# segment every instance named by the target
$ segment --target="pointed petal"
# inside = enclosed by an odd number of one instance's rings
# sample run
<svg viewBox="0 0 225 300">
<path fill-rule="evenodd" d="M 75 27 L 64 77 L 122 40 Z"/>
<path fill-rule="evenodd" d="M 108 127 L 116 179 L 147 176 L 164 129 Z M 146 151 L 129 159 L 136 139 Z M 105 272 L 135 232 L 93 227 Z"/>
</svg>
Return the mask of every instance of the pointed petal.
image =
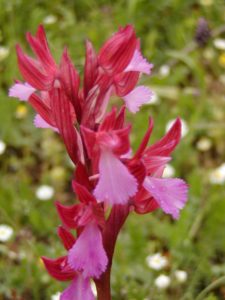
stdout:
<svg viewBox="0 0 225 300">
<path fill-rule="evenodd" d="M 148 128 L 146 132 L 138 149 L 137 150 L 135 155 L 134 158 L 139 158 L 143 155 L 142 154 L 147 146 L 148 143 L 153 129 L 154 123 L 152 118 L 149 118 L 149 123 Z"/>
<path fill-rule="evenodd" d="M 65 47 L 65 49 L 62 56 L 60 64 L 60 77 L 62 81 L 63 85 L 64 88 L 74 108 L 77 119 L 80 121 L 81 117 L 81 104 L 78 95 L 80 80 L 78 73 L 73 64 L 69 56 L 67 49 Z"/>
<path fill-rule="evenodd" d="M 147 171 L 148 176 L 150 173 L 151 175 L 156 173 L 159 174 L 162 172 L 158 173 L 159 169 L 161 172 L 161 168 L 165 169 L 164 168 L 165 166 L 171 159 L 171 157 L 165 156 L 149 156 L 149 157 L 144 155 L 143 157 L 143 161 Z M 159 176 L 155 176 L 153 177 L 157 177 Z"/>
<path fill-rule="evenodd" d="M 108 131 L 114 129 L 114 127 L 116 119 L 116 109 L 114 106 L 111 111 L 112 112 L 107 113 L 107 114 L 104 118 L 102 122 L 99 126 L 98 132 L 99 131 Z"/>
<path fill-rule="evenodd" d="M 31 84 L 25 83 L 15 83 L 9 90 L 9 97 L 12 97 L 19 98 L 19 100 L 23 101 L 27 101 L 31 95 L 32 94 L 37 90 L 30 85 Z"/>
<path fill-rule="evenodd" d="M 51 86 L 53 81 L 53 77 L 48 75 L 43 69 L 38 61 L 33 59 L 30 57 L 24 54 L 22 50 L 18 44 L 16 47 L 18 62 L 19 67 L 20 71 L 26 82 L 28 82 L 30 85 L 39 90 L 49 90 Z"/>
<path fill-rule="evenodd" d="M 101 232 L 98 227 L 95 223 L 91 223 L 86 226 L 78 238 L 72 249 L 70 249 L 68 256 L 68 261 L 71 267 L 72 268 L 77 271 L 81 271 L 84 277 L 86 278 L 90 277 L 99 278 L 101 274 L 105 271 L 108 261 L 103 245 Z"/>
<path fill-rule="evenodd" d="M 66 250 L 68 250 L 73 247 L 74 244 L 76 240 L 74 237 L 68 230 L 61 226 L 59 226 L 57 231 L 58 235 L 63 243 L 64 246 Z"/>
<path fill-rule="evenodd" d="M 148 103 L 150 100 L 153 94 L 151 90 L 148 88 L 144 86 L 140 86 L 138 87 L 137 87 L 128 94 L 124 96 L 123 97 L 123 98 L 129 111 L 133 112 L 131 113 L 136 113 L 142 105 Z"/>
<path fill-rule="evenodd" d="M 96 144 L 96 133 L 88 128 L 84 126 L 81 125 L 80 127 L 81 131 L 85 144 L 89 158 L 92 158 L 95 154 L 98 148 Z"/>
<path fill-rule="evenodd" d="M 76 167 L 75 174 L 75 178 L 78 183 L 84 186 L 90 191 L 92 190 L 92 184 L 89 179 L 88 173 L 86 167 L 80 162 L 79 162 Z"/>
<path fill-rule="evenodd" d="M 135 87 L 138 81 L 140 74 L 139 72 L 122 72 L 124 73 L 117 74 L 114 78 L 115 91 L 117 96 L 122 97 L 126 95 L 132 91 Z"/>
<path fill-rule="evenodd" d="M 86 97 L 88 93 L 94 85 L 95 82 L 97 78 L 98 72 L 98 66 L 97 57 L 92 45 L 90 41 L 87 40 L 86 43 L 86 56 L 84 72 L 84 96 Z"/>
<path fill-rule="evenodd" d="M 29 101 L 29 102 L 36 112 L 49 124 L 54 127 L 54 122 L 51 109 L 46 105 L 42 98 L 41 98 L 36 94 L 34 93 L 30 96 Z"/>
<path fill-rule="evenodd" d="M 60 281 L 65 281 L 73 279 L 76 274 L 76 273 L 73 269 L 72 270 L 68 264 L 67 260 L 67 256 L 65 256 L 55 259 L 51 259 L 46 257 L 42 257 L 42 260 L 44 264 L 46 269 L 51 276 L 56 279 Z"/>
<path fill-rule="evenodd" d="M 146 190 L 151 194 L 160 206 L 165 213 L 171 214 L 175 220 L 179 217 L 179 212 L 184 206 L 187 200 L 187 196 L 188 190 L 187 184 L 182 180 L 177 178 L 167 179 L 158 178 L 150 177 L 146 177 L 143 185 Z"/>
<path fill-rule="evenodd" d="M 146 149 L 145 154 L 148 156 L 152 155 L 153 156 L 169 156 L 171 153 L 175 148 L 179 142 L 181 137 L 181 122 L 179 118 L 177 118 L 170 130 L 166 133 L 166 135 L 154 144 Z"/>
<path fill-rule="evenodd" d="M 62 293 L 60 297 L 60 300 L 95 300 L 94 294 L 93 294 L 90 283 L 90 279 L 88 278 L 85 279 L 81 276 L 83 275 L 77 275 L 72 282 Z"/>
<path fill-rule="evenodd" d="M 133 176 L 119 159 L 109 151 L 102 151 L 100 156 L 99 169 L 100 177 L 97 185 L 94 191 L 94 195 L 99 202 L 105 202 L 111 205 L 118 204 L 126 204 L 130 197 L 134 196 L 137 191 L 137 179 Z"/>
<path fill-rule="evenodd" d="M 73 183 L 72 181 L 74 191 L 77 195 L 80 201 L 81 202 L 87 205 L 91 203 L 96 203 L 96 200 L 92 194 L 87 190 L 85 186 L 83 186 L 75 181 L 73 179 Z"/>
<path fill-rule="evenodd" d="M 46 48 L 46 44 L 44 42 L 44 44 L 37 38 L 33 36 L 29 33 L 28 32 L 26 36 L 29 44 L 41 63 L 43 68 L 50 74 L 53 75 L 56 70 L 56 65 L 48 47 L 48 51 Z"/>
<path fill-rule="evenodd" d="M 40 128 L 47 128 L 51 129 L 56 132 L 59 132 L 57 128 L 52 126 L 48 123 L 38 114 L 37 114 L 34 119 L 34 123 L 35 127 Z"/>
<path fill-rule="evenodd" d="M 132 71 L 136 71 L 150 75 L 151 71 L 152 67 L 153 69 L 153 64 L 149 63 L 146 58 L 143 57 L 140 51 L 136 49 L 133 56 L 131 61 L 125 70 L 125 72 Z"/>
<path fill-rule="evenodd" d="M 127 66 L 131 60 L 133 56 L 135 49 L 137 45 L 137 39 L 133 27 L 130 25 L 125 26 L 127 27 L 121 28 L 117 32 L 109 39 L 108 39 L 100 50 L 99 57 L 99 63 L 107 72 L 116 74 L 122 72 Z"/>
<path fill-rule="evenodd" d="M 65 144 L 69 155 L 72 160 L 75 164 L 79 161 L 82 161 L 82 157 L 83 149 L 79 147 L 83 146 L 79 141 L 78 135 L 79 135 L 74 126 L 74 121 L 71 115 L 71 111 L 72 107 L 68 97 L 62 89 L 58 88 L 55 88 L 50 92 L 51 106 L 56 125 Z"/>
<path fill-rule="evenodd" d="M 58 214 L 64 226 L 71 229 L 78 227 L 77 226 L 75 219 L 76 220 L 80 214 L 80 205 L 65 206 L 60 203 L 58 201 L 55 203 Z"/>
</svg>

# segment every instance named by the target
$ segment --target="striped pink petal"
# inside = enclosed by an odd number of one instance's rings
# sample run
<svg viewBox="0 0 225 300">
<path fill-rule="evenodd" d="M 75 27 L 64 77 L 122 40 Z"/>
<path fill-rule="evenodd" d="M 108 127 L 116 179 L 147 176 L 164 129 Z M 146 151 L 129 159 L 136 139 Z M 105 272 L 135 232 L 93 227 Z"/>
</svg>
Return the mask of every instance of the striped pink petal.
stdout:
<svg viewBox="0 0 225 300">
<path fill-rule="evenodd" d="M 12 97 L 19 98 L 19 100 L 23 101 L 27 101 L 31 95 L 32 94 L 37 90 L 30 85 L 31 84 L 25 83 L 15 83 L 9 90 L 9 96 Z"/>
<path fill-rule="evenodd" d="M 144 58 L 139 50 L 135 50 L 133 57 L 128 66 L 126 67 L 125 72 L 131 71 L 135 71 L 147 74 L 148 76 L 151 72 L 151 70 L 153 66 L 153 64 L 149 63 L 146 58 Z"/>
<path fill-rule="evenodd" d="M 142 105 L 147 103 L 150 101 L 153 94 L 151 90 L 148 88 L 144 86 L 139 86 L 134 89 L 128 94 L 123 97 L 124 100 L 126 104 L 126 106 L 132 113 L 136 113 Z"/>
<path fill-rule="evenodd" d="M 87 279 L 84 279 L 81 275 L 77 275 L 67 289 L 64 290 L 60 297 L 60 300 L 95 300 L 95 298 L 91 288 L 90 281 L 87 277 Z"/>
<path fill-rule="evenodd" d="M 89 223 L 84 229 L 74 245 L 70 250 L 68 256 L 68 260 L 70 267 L 76 271 L 82 272 L 84 278 L 92 277 L 99 278 L 102 273 L 106 270 L 107 262 L 108 264 L 108 259 L 103 246 L 102 237 L 100 230 L 96 223 Z"/>
<path fill-rule="evenodd" d="M 180 211 L 184 206 L 187 200 L 187 196 L 188 190 L 187 184 L 182 180 L 177 178 L 170 178 L 168 179 L 164 178 L 146 177 L 143 185 L 146 190 L 151 194 L 162 209 L 166 213 L 172 215 L 174 219 L 178 219 Z"/>
<path fill-rule="evenodd" d="M 111 205 L 120 204 L 124 205 L 128 202 L 129 198 L 135 195 L 137 191 L 137 181 L 135 177 L 130 173 L 126 167 L 112 152 L 108 151 L 102 151 L 100 156 L 99 169 L 100 177 L 97 185 L 94 191 L 94 195 L 99 202 L 105 202 Z"/>
<path fill-rule="evenodd" d="M 58 129 L 56 127 L 52 126 L 45 121 L 39 114 L 36 114 L 35 118 L 34 119 L 34 123 L 35 127 L 40 128 L 47 128 L 51 129 L 56 132 L 58 132 Z"/>
</svg>

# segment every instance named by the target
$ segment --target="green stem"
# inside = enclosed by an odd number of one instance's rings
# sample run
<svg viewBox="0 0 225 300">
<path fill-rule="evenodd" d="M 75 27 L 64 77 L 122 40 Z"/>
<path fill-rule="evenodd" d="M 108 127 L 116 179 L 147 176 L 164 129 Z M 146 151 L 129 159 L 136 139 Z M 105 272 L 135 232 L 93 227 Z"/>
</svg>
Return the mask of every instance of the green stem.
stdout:
<svg viewBox="0 0 225 300">
<path fill-rule="evenodd" d="M 225 276 L 222 276 L 222 277 L 216 280 L 209 285 L 197 296 L 196 300 L 203 300 L 208 293 L 215 289 L 219 287 L 223 284 L 225 284 Z"/>
</svg>

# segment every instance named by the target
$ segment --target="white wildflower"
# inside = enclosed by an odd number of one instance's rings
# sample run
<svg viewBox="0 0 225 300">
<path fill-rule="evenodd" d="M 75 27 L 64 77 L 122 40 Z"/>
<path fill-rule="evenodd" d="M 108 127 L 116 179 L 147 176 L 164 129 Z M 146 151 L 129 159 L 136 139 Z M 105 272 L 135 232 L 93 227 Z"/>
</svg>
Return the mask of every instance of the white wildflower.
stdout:
<svg viewBox="0 0 225 300">
<path fill-rule="evenodd" d="M 2 61 L 6 58 L 8 57 L 9 53 L 9 49 L 8 48 L 4 46 L 0 46 L 0 61 Z"/>
<path fill-rule="evenodd" d="M 170 69 L 169 65 L 162 65 L 159 70 L 160 75 L 163 77 L 167 77 L 170 73 Z"/>
<path fill-rule="evenodd" d="M 212 0 L 201 0 L 199 1 L 201 5 L 206 6 L 211 6 L 212 5 L 214 1 Z"/>
<path fill-rule="evenodd" d="M 160 253 L 155 253 L 157 254 L 147 256 L 146 261 L 148 266 L 153 269 L 156 270 L 160 270 L 167 266 L 168 265 L 168 261 L 166 257 L 161 255 Z"/>
<path fill-rule="evenodd" d="M 168 288 L 171 282 L 171 280 L 169 276 L 162 274 L 158 276 L 155 280 L 155 285 L 158 286 L 156 287 L 160 289 L 164 289 Z"/>
<path fill-rule="evenodd" d="M 3 224 L 1 224 L 0 227 L 0 241 L 2 242 L 6 242 L 11 238 L 13 234 L 13 230 L 10 226 Z"/>
<path fill-rule="evenodd" d="M 206 137 L 202 137 L 197 143 L 196 148 L 197 146 L 197 149 L 204 152 L 209 150 L 210 149 L 212 145 L 212 141 L 208 138 Z"/>
<path fill-rule="evenodd" d="M 209 180 L 211 184 L 221 184 L 221 186 L 224 182 L 225 184 L 225 163 L 223 163 L 223 164 L 214 170 L 212 171 L 211 172 L 209 176 Z"/>
<path fill-rule="evenodd" d="M 225 50 L 225 39 L 217 38 L 215 39 L 214 39 L 213 43 L 215 47 L 216 48 L 220 50 Z"/>
<path fill-rule="evenodd" d="M 6 146 L 6 145 L 1 139 L 0 142 L 0 155 L 1 155 L 5 152 Z"/>
<path fill-rule="evenodd" d="M 181 283 L 184 283 L 187 279 L 188 275 L 187 277 L 187 272 L 183 270 L 176 270 L 174 274 L 177 281 Z"/>
<path fill-rule="evenodd" d="M 43 21 L 44 24 L 49 25 L 55 24 L 57 21 L 57 17 L 53 15 L 49 15 L 45 17 Z"/>
<path fill-rule="evenodd" d="M 145 104 L 153 105 L 155 105 L 159 104 L 160 100 L 159 101 L 159 97 L 157 93 L 153 92 L 152 96 L 151 97 L 149 102 Z"/>
<path fill-rule="evenodd" d="M 54 194 L 54 188 L 50 186 L 46 185 L 43 185 L 39 187 L 38 188 L 36 191 L 36 196 L 38 199 L 43 201 L 48 200 L 52 198 Z"/>
<path fill-rule="evenodd" d="M 181 135 L 182 137 L 186 136 L 189 130 L 188 126 L 185 120 L 181 119 Z M 167 123 L 166 128 L 166 132 L 168 132 L 170 128 L 171 128 L 175 121 L 175 119 L 171 120 Z"/>
</svg>

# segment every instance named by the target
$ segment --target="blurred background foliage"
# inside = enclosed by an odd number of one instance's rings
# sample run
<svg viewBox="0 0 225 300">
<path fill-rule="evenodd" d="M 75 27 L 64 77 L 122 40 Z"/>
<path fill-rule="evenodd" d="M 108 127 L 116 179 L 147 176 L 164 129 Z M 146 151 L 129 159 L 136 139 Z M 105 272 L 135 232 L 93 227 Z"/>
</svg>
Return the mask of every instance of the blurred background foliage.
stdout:
<svg viewBox="0 0 225 300">
<path fill-rule="evenodd" d="M 51 295 L 63 289 L 65 285 L 52 280 L 45 271 L 40 260 L 40 256 L 56 257 L 65 253 L 55 233 L 59 222 L 53 203 L 57 199 L 66 204 L 73 203 L 74 199 L 70 184 L 73 168 L 67 156 L 63 145 L 56 134 L 48 130 L 36 129 L 33 125 L 33 111 L 25 104 L 8 98 L 7 91 L 14 79 L 20 78 L 17 66 L 14 44 L 19 43 L 29 52 L 24 36 L 27 31 L 34 33 L 40 23 L 44 23 L 52 52 L 58 62 L 65 44 L 77 68 L 81 73 L 84 60 L 84 42 L 86 38 L 90 39 L 97 49 L 121 25 L 132 23 L 141 39 L 143 53 L 154 65 L 154 71 L 151 77 L 143 77 L 141 82 L 150 86 L 157 96 L 154 103 L 144 106 L 139 114 L 135 116 L 128 115 L 133 125 L 132 144 L 136 148 L 147 126 L 148 116 L 152 115 L 156 123 L 151 142 L 163 135 L 167 122 L 179 115 L 187 123 L 188 131 L 174 154 L 172 165 L 175 170 L 175 175 L 184 178 L 190 185 L 189 200 L 178 221 L 174 222 L 171 218 L 159 211 L 143 216 L 131 214 L 119 238 L 114 261 L 112 278 L 113 292 L 113 300 L 158 300 L 175 299 L 194 300 L 202 290 L 225 274 L 225 196 L 224 183 L 216 184 L 213 171 L 225 161 L 225 100 L 224 95 L 225 71 L 225 51 L 223 47 L 216 47 L 215 39 L 225 39 L 225 4 L 223 0 L 113 0 L 42 1 L 34 0 L 0 0 L 0 138 L 6 145 L 5 152 L 0 155 L 0 223 L 9 225 L 15 232 L 9 241 L 0 243 L 0 299 L 29 300 L 41 300 L 52 299 Z M 159 252 L 167 257 L 169 264 L 164 270 L 156 271 L 149 268 L 146 263 L 146 256 Z M 50 201 L 40 201 L 34 193 L 43 183 L 54 187 L 55 194 Z M 220 284 L 208 293 L 203 298 L 210 300 L 225 299 L 225 285 Z M 205 18 L 212 35 L 202 40 L 204 32 L 199 35 L 196 44 L 196 31 L 199 24 L 199 18 Z M 171 277 L 171 285 L 166 289 L 158 289 L 154 282 L 156 277 L 162 273 Z M 173 277 L 176 269 L 186 270 L 188 277 L 187 281 L 181 284 Z M 202 139 L 208 141 L 208 147 L 199 146 Z"/>
</svg>

